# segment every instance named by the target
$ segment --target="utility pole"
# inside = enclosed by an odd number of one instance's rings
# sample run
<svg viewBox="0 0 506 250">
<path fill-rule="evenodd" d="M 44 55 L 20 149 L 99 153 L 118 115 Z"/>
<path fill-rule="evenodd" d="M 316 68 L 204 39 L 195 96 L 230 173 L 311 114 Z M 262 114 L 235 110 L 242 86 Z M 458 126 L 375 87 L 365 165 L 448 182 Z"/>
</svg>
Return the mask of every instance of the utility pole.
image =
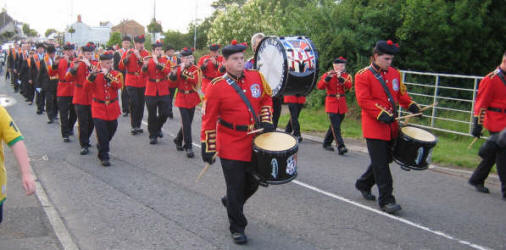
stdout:
<svg viewBox="0 0 506 250">
<path fill-rule="evenodd" d="M 198 5 L 198 1 L 195 1 L 195 9 L 194 26 L 194 41 L 193 48 L 197 49 L 196 48 L 197 32 L 197 15 Z"/>
</svg>

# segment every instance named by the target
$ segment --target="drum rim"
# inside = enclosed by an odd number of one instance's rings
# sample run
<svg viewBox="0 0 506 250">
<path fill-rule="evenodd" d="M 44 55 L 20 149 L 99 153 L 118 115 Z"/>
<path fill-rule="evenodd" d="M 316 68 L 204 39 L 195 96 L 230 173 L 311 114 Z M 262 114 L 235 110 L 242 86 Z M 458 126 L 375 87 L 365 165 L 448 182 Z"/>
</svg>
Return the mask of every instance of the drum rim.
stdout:
<svg viewBox="0 0 506 250">
<path fill-rule="evenodd" d="M 254 59 L 255 63 L 254 64 L 254 68 L 260 71 L 260 70 L 257 65 L 258 59 L 257 61 L 260 46 L 268 39 L 276 39 L 277 41 L 278 42 L 282 44 L 279 38 L 280 37 L 272 36 L 265 36 L 260 42 L 257 47 L 257 49 L 255 52 Z M 283 64 L 283 72 L 285 81 L 288 77 L 288 70 L 287 59 L 286 50 L 283 49 L 282 52 L 284 61 Z M 282 96 L 278 93 L 282 93 L 286 87 L 286 86 L 287 85 L 283 86 L 284 82 L 281 82 L 282 86 L 279 90 L 275 95 L 273 93 L 272 97 L 277 97 Z"/>
<path fill-rule="evenodd" d="M 435 145 L 433 147 L 438 143 L 438 137 L 432 133 L 428 131 L 418 127 L 410 125 L 406 125 L 408 126 L 401 126 L 399 130 L 400 131 L 400 135 L 398 136 L 404 135 L 408 137 L 414 141 L 418 142 L 422 144 L 431 144 Z M 404 127 L 411 127 L 424 130 L 424 131 L 430 133 L 433 137 L 434 135 L 435 140 L 433 141 L 423 141 L 416 138 L 414 138 L 405 134 L 402 132 L 402 128 L 406 128 Z"/>
<path fill-rule="evenodd" d="M 279 185 L 288 183 L 295 179 L 297 177 L 298 173 L 296 170 L 295 173 L 289 178 L 283 180 L 275 181 L 265 179 L 265 182 L 271 185 Z"/>
<path fill-rule="evenodd" d="M 259 135 L 254 138 L 253 138 L 252 142 L 253 150 L 257 149 L 263 151 L 263 152 L 274 153 L 285 153 L 295 150 L 295 153 L 297 153 L 299 144 L 295 137 L 287 133 L 278 131 L 275 131 L 267 133 L 279 133 L 284 134 L 289 136 L 296 141 L 294 146 L 284 150 L 276 151 L 267 150 L 259 147 L 255 144 L 255 139 L 262 134 Z"/>
</svg>

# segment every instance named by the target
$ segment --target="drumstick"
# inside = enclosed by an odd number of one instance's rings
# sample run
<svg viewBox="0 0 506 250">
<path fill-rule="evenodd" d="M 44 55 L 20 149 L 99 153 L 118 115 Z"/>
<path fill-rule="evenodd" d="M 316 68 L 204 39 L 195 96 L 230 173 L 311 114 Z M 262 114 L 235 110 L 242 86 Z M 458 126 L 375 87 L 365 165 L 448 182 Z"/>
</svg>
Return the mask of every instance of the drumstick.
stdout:
<svg viewBox="0 0 506 250">
<path fill-rule="evenodd" d="M 467 149 L 470 150 L 474 144 L 475 142 L 476 144 L 476 141 L 480 138 L 476 137 L 475 137 L 472 142 L 468 145 Z"/>
<path fill-rule="evenodd" d="M 247 135 L 254 134 L 260 132 L 261 132 L 265 129 L 263 128 L 259 128 L 261 129 L 258 129 L 247 132 Z"/>
<path fill-rule="evenodd" d="M 204 167 L 199 174 L 195 181 L 196 184 L 200 179 L 207 171 L 211 164 L 210 165 L 207 161 Z M 216 157 L 216 154 L 214 154 L 212 158 L 212 161 L 214 161 Z"/>
<path fill-rule="evenodd" d="M 421 115 L 424 113 L 422 112 L 437 105 L 437 102 L 433 104 L 425 107 L 421 109 L 420 109 L 419 113 L 410 114 L 405 116 L 397 117 L 396 120 L 404 119 L 405 118 L 409 118 Z"/>
</svg>

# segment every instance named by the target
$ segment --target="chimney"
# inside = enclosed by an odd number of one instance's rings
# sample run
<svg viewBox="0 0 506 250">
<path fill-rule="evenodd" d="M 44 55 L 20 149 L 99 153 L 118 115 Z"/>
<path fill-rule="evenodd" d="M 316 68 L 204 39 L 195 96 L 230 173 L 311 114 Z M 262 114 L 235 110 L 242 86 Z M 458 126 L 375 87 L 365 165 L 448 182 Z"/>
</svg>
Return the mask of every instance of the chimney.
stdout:
<svg viewBox="0 0 506 250">
<path fill-rule="evenodd" d="M 77 17 L 77 22 L 82 23 L 82 19 L 80 13 Z"/>
</svg>

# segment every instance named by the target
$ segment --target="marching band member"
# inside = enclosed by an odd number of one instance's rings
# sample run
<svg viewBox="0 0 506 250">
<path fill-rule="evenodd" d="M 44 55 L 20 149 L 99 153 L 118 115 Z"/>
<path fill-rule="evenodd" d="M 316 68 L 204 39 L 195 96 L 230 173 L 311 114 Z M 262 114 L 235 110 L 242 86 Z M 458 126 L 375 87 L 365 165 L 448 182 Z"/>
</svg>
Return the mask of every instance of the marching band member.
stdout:
<svg viewBox="0 0 506 250">
<path fill-rule="evenodd" d="M 257 33 L 253 35 L 251 39 L 251 46 L 253 53 L 254 56 L 255 53 L 257 48 L 261 41 L 265 36 L 263 33 Z M 245 63 L 245 69 L 254 69 L 255 61 L 253 56 Z"/>
<path fill-rule="evenodd" d="M 176 56 L 174 47 L 171 45 L 167 45 L 165 49 L 165 55 L 171 63 L 171 65 L 180 65 L 181 61 L 181 59 Z M 173 99 L 175 94 L 176 88 L 171 86 L 169 86 L 169 107 L 168 109 L 169 113 L 168 118 L 173 119 Z"/>
<path fill-rule="evenodd" d="M 480 82 L 474 110 L 474 115 L 472 131 L 472 135 L 479 138 L 482 134 L 483 126 L 490 132 L 490 138 L 484 143 L 480 149 L 480 155 L 482 160 L 469 180 L 469 183 L 475 187 L 480 192 L 489 193 L 488 188 L 484 187 L 484 182 L 495 162 L 501 185 L 502 195 L 504 200 L 506 200 L 506 79 L 506 50 L 503 55 L 501 63 L 496 70 L 490 73 Z"/>
<path fill-rule="evenodd" d="M 177 151 L 182 151 L 184 149 L 188 158 L 194 157 L 192 146 L 191 126 L 196 106 L 201 102 L 200 97 L 197 91 L 201 85 L 202 75 L 201 69 L 194 64 L 194 57 L 191 49 L 185 48 L 181 51 L 181 60 L 182 62 L 179 67 L 174 67 L 169 76 L 171 86 L 178 88 L 175 104 L 175 106 L 179 108 L 181 116 L 182 126 L 173 142 L 176 144 Z M 184 139 L 184 147 L 182 144 Z"/>
<path fill-rule="evenodd" d="M 222 66 L 223 61 L 223 57 L 219 55 L 219 51 L 220 45 L 216 44 L 211 44 L 209 47 L 210 52 L 206 55 L 202 56 L 199 60 L 198 65 L 203 72 L 202 87 L 202 91 L 204 94 L 210 82 L 215 78 L 219 76 L 223 75 L 225 69 Z"/>
<path fill-rule="evenodd" d="M 79 136 L 79 140 L 81 148 L 80 154 L 84 155 L 88 154 L 90 145 L 90 137 L 93 131 L 94 127 L 91 111 L 92 97 L 92 93 L 86 90 L 84 87 L 87 77 L 92 70 L 97 66 L 98 62 L 94 60 L 93 52 L 95 49 L 94 44 L 88 43 L 82 47 L 82 58 L 71 63 L 69 72 L 65 75 L 65 80 L 74 82 L 73 102 L 78 121 Z"/>
<path fill-rule="evenodd" d="M 32 105 L 34 96 L 33 82 L 31 78 L 32 59 L 34 51 L 29 49 L 29 44 L 24 44 L 23 47 L 24 47 L 21 64 L 19 68 L 19 79 L 21 82 L 21 90 L 26 102 L 30 105 Z"/>
<path fill-rule="evenodd" d="M 150 144 L 157 144 L 157 138 L 162 136 L 162 128 L 168 117 L 169 97 L 169 84 L 167 76 L 171 70 L 171 63 L 167 58 L 162 56 L 163 48 L 162 50 L 163 45 L 160 41 L 156 41 L 152 46 L 152 58 L 145 60 L 142 69 L 143 74 L 147 80 L 146 85 L 145 97 L 148 114 L 148 128 Z"/>
<path fill-rule="evenodd" d="M 419 113 L 419 108 L 417 104 L 413 102 L 407 92 L 406 86 L 401 81 L 400 72 L 391 66 L 394 55 L 399 52 L 399 47 L 390 40 L 386 41 L 381 40 L 377 42 L 373 50 L 372 62 L 371 65 L 357 72 L 355 76 L 355 84 L 356 96 L 358 103 L 362 110 L 362 125 L 363 135 L 366 139 L 368 149 L 371 162 L 367 170 L 356 182 L 356 187 L 362 194 L 365 199 L 370 200 L 375 200 L 375 198 L 371 193 L 372 186 L 376 184 L 379 191 L 379 205 L 382 210 L 392 214 L 397 212 L 402 209 L 397 203 L 392 193 L 393 191 L 392 178 L 388 164 L 392 161 L 392 155 L 391 148 L 394 142 L 398 137 L 399 125 L 396 120 L 399 104 L 413 113 Z"/>
<path fill-rule="evenodd" d="M 90 73 L 85 84 L 85 88 L 92 93 L 93 100 L 91 105 L 93 121 L 98 142 L 98 157 L 101 162 L 102 166 L 106 167 L 111 166 L 109 154 L 109 145 L 118 125 L 117 118 L 120 116 L 121 112 L 118 101 L 118 91 L 121 87 L 122 75 L 121 73 L 112 69 L 113 60 L 113 51 L 106 51 L 98 57 L 100 58 L 99 65 L 94 72 Z"/>
<path fill-rule="evenodd" d="M 145 38 L 143 34 L 139 36 L 134 37 L 134 45 L 135 49 L 131 49 L 124 53 L 119 64 L 119 69 L 126 71 L 125 83 L 129 97 L 131 110 L 131 134 L 134 135 L 144 132 L 141 128 L 141 124 L 144 112 L 144 104 L 145 102 L 144 97 L 146 82 L 146 80 L 141 73 L 141 69 L 143 64 L 143 57 L 149 56 L 149 52 L 144 49 Z"/>
<path fill-rule="evenodd" d="M 301 111 L 306 101 L 306 97 L 305 96 L 297 95 L 293 95 L 291 96 L 284 96 L 284 102 L 289 105 L 288 106 L 290 114 L 290 119 L 287 124 L 285 128 L 285 132 L 288 133 L 292 133 L 293 131 L 293 135 L 297 138 L 298 142 L 301 142 L 302 140 L 300 129 L 300 125 L 298 119 Z"/>
<path fill-rule="evenodd" d="M 275 131 L 272 122 L 272 111 L 271 88 L 258 71 L 244 69 L 244 51 L 246 47 L 233 40 L 231 45 L 224 47 L 222 51 L 225 60 L 226 74 L 213 80 L 207 90 L 203 110 L 201 137 L 202 147 L 202 160 L 213 165 L 217 153 L 220 158 L 227 189 L 226 196 L 222 198 L 222 204 L 226 207 L 230 225 L 230 230 L 232 238 L 236 244 L 244 244 L 248 241 L 245 232 L 247 221 L 243 213 L 243 207 L 245 203 L 256 191 L 258 187 L 258 181 L 253 177 L 252 154 L 252 146 L 253 134 L 247 135 L 248 131 L 262 126 L 265 132 Z M 239 93 L 244 93 L 244 97 L 249 101 L 255 114 L 251 113 Z"/>
<path fill-rule="evenodd" d="M 325 109 L 329 119 L 330 125 L 323 142 L 323 148 L 329 151 L 334 151 L 334 149 L 331 145 L 333 140 L 335 140 L 337 145 L 338 153 L 342 155 L 348 152 L 341 135 L 341 124 L 345 118 L 345 114 L 347 111 L 347 106 L 345 93 L 351 89 L 352 85 L 352 79 L 350 75 L 345 72 L 347 60 L 340 56 L 333 61 L 333 70 L 324 74 L 321 78 L 317 85 L 317 89 L 326 90 Z"/>
<path fill-rule="evenodd" d="M 31 78 L 33 86 L 35 90 L 35 100 L 37 108 L 37 114 L 42 114 L 44 110 L 45 100 L 45 93 L 42 88 L 42 86 L 38 79 L 38 75 L 41 69 L 41 61 L 44 60 L 45 55 L 44 53 L 45 47 L 43 43 L 37 43 L 36 46 L 36 52 L 32 58 L 32 64 L 36 66 L 32 67 L 31 74 Z"/>
<path fill-rule="evenodd" d="M 123 76 L 127 75 L 125 70 L 120 70 L 119 68 L 119 64 L 121 60 L 122 55 L 127 51 L 130 49 L 131 43 L 131 38 L 128 36 L 124 36 L 122 39 L 121 45 L 122 47 L 115 52 L 114 57 L 114 69 L 121 72 Z M 130 111 L 128 94 L 125 85 L 124 81 L 122 84 L 121 93 L 121 103 L 123 114 L 124 117 L 129 116 L 128 115 Z"/>
<path fill-rule="evenodd" d="M 73 129 L 77 118 L 74 107 L 73 102 L 73 82 L 65 80 L 65 76 L 68 70 L 73 59 L 74 49 L 74 45 L 69 43 L 68 43 L 63 46 L 64 52 L 64 56 L 58 60 L 53 65 L 53 69 L 57 70 L 59 80 L 57 90 L 57 104 L 60 115 L 61 132 L 64 142 L 70 142 L 69 136 L 74 134 Z"/>
<path fill-rule="evenodd" d="M 48 119 L 48 124 L 53 123 L 56 118 L 57 114 L 57 97 L 56 97 L 58 81 L 58 72 L 55 66 L 53 69 L 53 65 L 55 65 L 55 59 L 56 49 L 53 45 L 48 45 L 46 54 L 41 62 L 40 70 L 37 77 L 45 97 L 45 108 Z"/>
</svg>

